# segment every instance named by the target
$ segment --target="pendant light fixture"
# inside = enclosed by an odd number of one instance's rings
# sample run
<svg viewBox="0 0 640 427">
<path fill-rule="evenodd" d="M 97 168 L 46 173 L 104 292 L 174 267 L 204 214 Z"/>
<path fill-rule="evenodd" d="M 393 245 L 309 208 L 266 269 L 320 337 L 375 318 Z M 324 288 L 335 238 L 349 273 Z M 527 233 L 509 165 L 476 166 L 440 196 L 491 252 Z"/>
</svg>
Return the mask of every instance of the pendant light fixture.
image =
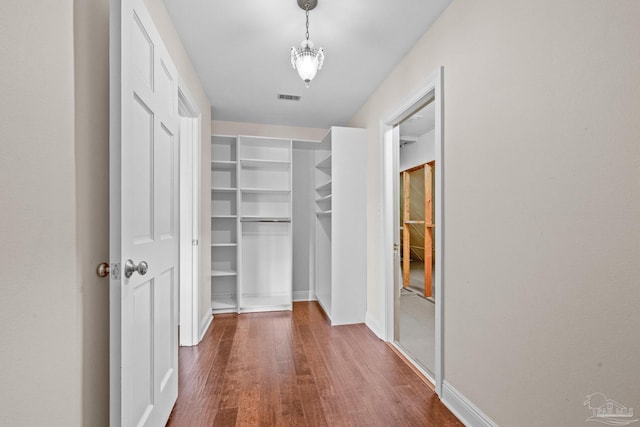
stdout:
<svg viewBox="0 0 640 427">
<path fill-rule="evenodd" d="M 318 0 L 297 0 L 299 7 L 305 10 L 306 18 L 306 28 L 305 39 L 301 44 L 300 48 L 291 47 L 291 63 L 293 68 L 297 70 L 300 77 L 304 82 L 308 89 L 310 82 L 316 75 L 318 70 L 322 68 L 324 57 L 323 48 L 315 49 L 313 43 L 309 38 L 309 11 L 313 9 L 317 6 Z"/>
</svg>

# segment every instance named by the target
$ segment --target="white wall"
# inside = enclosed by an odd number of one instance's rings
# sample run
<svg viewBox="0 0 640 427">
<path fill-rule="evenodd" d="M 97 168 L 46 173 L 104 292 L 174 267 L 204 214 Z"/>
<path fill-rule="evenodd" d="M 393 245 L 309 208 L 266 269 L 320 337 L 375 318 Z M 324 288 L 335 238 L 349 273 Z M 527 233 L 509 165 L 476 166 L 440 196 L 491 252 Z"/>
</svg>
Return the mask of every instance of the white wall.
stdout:
<svg viewBox="0 0 640 427">
<path fill-rule="evenodd" d="M 435 129 L 419 136 L 415 142 L 408 143 L 400 147 L 399 160 L 399 170 L 403 171 L 435 160 Z"/>
<path fill-rule="evenodd" d="M 637 408 L 640 403 L 639 339 L 640 295 L 638 288 L 640 245 L 640 107 L 639 2 L 634 0 L 498 1 L 455 0 L 350 121 L 350 125 L 368 128 L 368 311 L 382 324 L 384 302 L 380 298 L 380 205 L 381 141 L 379 122 L 443 64 L 444 68 L 444 323 L 445 379 L 500 426 L 583 425 L 590 412 L 583 404 L 586 395 L 599 391 L 627 406 Z"/>
<path fill-rule="evenodd" d="M 0 426 L 81 426 L 82 353 L 81 300 L 76 255 L 76 199 L 74 105 L 74 2 L 70 0 L 50 2 L 26 2 L 19 0 L 3 0 L 0 4 L 0 128 L 0 198 L 2 209 L 0 228 L 0 362 Z"/>
<path fill-rule="evenodd" d="M 80 308 L 79 307 L 82 352 L 81 373 L 81 391 L 80 395 L 83 423 L 87 424 L 89 419 L 94 427 L 107 426 L 109 419 L 108 405 L 109 391 L 109 281 L 96 276 L 96 268 L 98 264 L 109 260 L 109 172 L 108 168 L 109 148 L 109 0 L 75 0 L 74 4 L 75 100 L 76 235 L 77 239 L 76 258 Z"/>
<path fill-rule="evenodd" d="M 293 225 L 293 301 L 315 300 L 314 288 L 315 230 L 315 171 L 317 142 L 301 142 L 293 141 L 293 213 L 292 217 Z"/>
<path fill-rule="evenodd" d="M 314 142 L 293 142 L 293 191 L 292 216 L 293 238 L 293 300 L 315 300 L 314 290 L 315 220 L 315 156 L 318 143 Z"/>
<path fill-rule="evenodd" d="M 63 0 L 41 3 L 7 0 L 0 3 L 0 55 L 11 60 L 0 61 L 2 92 L 0 99 L 0 132 L 4 139 L 0 159 L 0 199 L 4 208 L 0 229 L 3 244 L 0 248 L 0 321 L 3 325 L 0 349 L 0 425 L 21 426 L 107 426 L 109 422 L 108 339 L 108 280 L 96 277 L 95 269 L 99 263 L 108 260 L 108 133 L 109 121 L 108 76 L 109 0 Z M 204 170 L 209 171 L 210 106 L 188 61 L 160 1 L 150 0 L 152 15 L 163 35 L 181 76 L 202 112 Z M 203 210 L 209 218 L 208 183 Z"/>
<path fill-rule="evenodd" d="M 303 141 L 320 141 L 329 130 L 325 129 L 287 126 L 262 124 L 256 123 L 223 121 L 213 120 L 211 124 L 211 130 L 212 134 L 225 135 L 245 135 L 269 137 L 288 139 Z"/>
</svg>

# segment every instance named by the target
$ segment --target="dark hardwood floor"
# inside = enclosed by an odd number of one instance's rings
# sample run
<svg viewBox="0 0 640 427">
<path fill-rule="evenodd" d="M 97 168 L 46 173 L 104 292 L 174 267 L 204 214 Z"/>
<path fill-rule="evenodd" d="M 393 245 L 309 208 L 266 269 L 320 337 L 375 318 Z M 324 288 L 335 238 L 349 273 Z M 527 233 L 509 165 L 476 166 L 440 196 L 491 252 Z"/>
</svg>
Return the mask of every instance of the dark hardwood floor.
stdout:
<svg viewBox="0 0 640 427">
<path fill-rule="evenodd" d="M 316 302 L 308 303 L 295 303 L 293 312 L 283 312 L 230 315 L 216 315 L 212 326 L 199 346 L 179 349 L 179 397 L 167 425 L 172 427 L 189 426 L 463 426 L 443 404 L 435 394 L 402 360 L 364 325 L 330 326 Z"/>
</svg>

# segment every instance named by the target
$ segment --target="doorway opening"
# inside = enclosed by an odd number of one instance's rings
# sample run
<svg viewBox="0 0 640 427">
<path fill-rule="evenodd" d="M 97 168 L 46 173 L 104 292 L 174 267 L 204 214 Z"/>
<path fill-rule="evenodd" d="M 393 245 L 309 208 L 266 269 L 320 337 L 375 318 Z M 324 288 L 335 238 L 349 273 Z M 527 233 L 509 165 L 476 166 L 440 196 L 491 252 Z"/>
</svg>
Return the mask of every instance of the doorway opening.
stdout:
<svg viewBox="0 0 640 427">
<path fill-rule="evenodd" d="M 433 97 L 427 105 L 421 108 L 399 124 L 399 211 L 401 279 L 400 292 L 395 294 L 397 300 L 395 316 L 396 325 L 394 337 L 394 341 L 433 381 L 435 368 L 435 305 L 434 292 L 435 252 L 433 242 L 435 225 L 434 216 L 434 171 L 436 167 L 435 154 L 435 105 Z"/>
<path fill-rule="evenodd" d="M 200 113 L 196 106 L 183 88 L 179 86 L 178 95 L 180 162 L 180 267 L 179 302 L 179 346 L 190 346 L 197 345 L 200 341 L 200 315 L 199 311 L 200 303 L 200 248 L 199 244 L 200 224 Z"/>
<path fill-rule="evenodd" d="M 443 69 L 441 68 L 382 121 L 383 197 L 382 221 L 383 243 L 383 271 L 385 283 L 385 320 L 386 340 L 393 344 L 417 369 L 434 383 L 437 395 L 442 394 L 443 368 L 442 346 L 443 328 L 442 308 L 443 298 L 443 160 L 442 121 L 443 114 L 442 81 Z"/>
</svg>

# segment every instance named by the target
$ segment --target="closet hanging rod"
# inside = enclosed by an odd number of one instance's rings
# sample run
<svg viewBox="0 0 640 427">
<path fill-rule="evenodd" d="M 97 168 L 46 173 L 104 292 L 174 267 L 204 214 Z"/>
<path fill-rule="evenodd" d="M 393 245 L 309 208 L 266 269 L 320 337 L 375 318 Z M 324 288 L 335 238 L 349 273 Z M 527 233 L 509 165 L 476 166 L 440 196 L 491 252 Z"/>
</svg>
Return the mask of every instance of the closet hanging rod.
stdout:
<svg viewBox="0 0 640 427">
<path fill-rule="evenodd" d="M 292 221 L 288 219 L 256 219 L 244 218 L 246 219 L 241 219 L 241 222 L 252 222 L 271 223 L 289 223 Z"/>
</svg>

